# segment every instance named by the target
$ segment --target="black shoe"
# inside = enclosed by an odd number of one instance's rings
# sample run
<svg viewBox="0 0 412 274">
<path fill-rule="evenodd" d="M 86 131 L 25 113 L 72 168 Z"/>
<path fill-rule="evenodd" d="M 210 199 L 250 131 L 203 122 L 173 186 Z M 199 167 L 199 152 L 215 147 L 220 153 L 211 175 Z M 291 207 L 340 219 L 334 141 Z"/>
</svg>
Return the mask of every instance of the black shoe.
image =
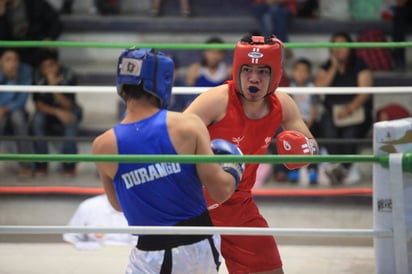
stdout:
<svg viewBox="0 0 412 274">
<path fill-rule="evenodd" d="M 76 173 L 75 169 L 65 169 L 67 170 L 63 170 L 63 176 L 67 178 L 70 178 L 75 177 Z"/>
<path fill-rule="evenodd" d="M 329 179 L 330 179 L 331 185 L 337 185 L 342 184 L 342 180 L 346 177 L 347 173 L 347 171 L 342 165 L 338 164 L 332 164 L 325 169 L 325 172 Z"/>
<path fill-rule="evenodd" d="M 184 17 L 188 18 L 192 16 L 192 15 L 191 11 L 181 11 L 181 15 Z"/>
<path fill-rule="evenodd" d="M 18 177 L 21 180 L 25 180 L 29 179 L 33 177 L 32 168 L 30 167 L 23 167 L 19 170 Z"/>
</svg>

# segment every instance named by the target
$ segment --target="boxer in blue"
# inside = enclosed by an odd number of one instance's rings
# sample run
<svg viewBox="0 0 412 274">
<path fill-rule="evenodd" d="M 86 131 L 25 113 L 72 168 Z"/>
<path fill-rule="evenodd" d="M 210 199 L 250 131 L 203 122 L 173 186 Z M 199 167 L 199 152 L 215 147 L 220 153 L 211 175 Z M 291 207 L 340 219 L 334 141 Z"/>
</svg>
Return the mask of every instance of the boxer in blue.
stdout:
<svg viewBox="0 0 412 274">
<path fill-rule="evenodd" d="M 211 141 L 205 125 L 196 115 L 166 111 L 170 99 L 172 86 L 174 65 L 172 60 L 164 54 L 151 49 L 130 49 L 124 51 L 119 58 L 117 70 L 117 89 L 120 96 L 125 100 L 127 107 L 126 115 L 119 124 L 103 133 L 94 140 L 92 150 L 94 154 L 188 154 L 211 155 L 212 153 L 242 155 L 237 146 L 221 139 Z M 96 164 L 105 190 L 111 203 L 115 209 L 123 211 L 130 226 L 212 226 L 203 193 L 203 187 L 218 201 L 223 202 L 231 196 L 241 179 L 244 169 L 244 163 L 226 163 L 222 164 L 206 163 L 192 164 L 170 163 L 127 163 L 97 162 Z M 211 235 L 139 235 L 137 246 L 131 251 L 127 273 L 217 273 L 220 262 L 219 244 L 215 242 L 216 238 Z"/>
</svg>

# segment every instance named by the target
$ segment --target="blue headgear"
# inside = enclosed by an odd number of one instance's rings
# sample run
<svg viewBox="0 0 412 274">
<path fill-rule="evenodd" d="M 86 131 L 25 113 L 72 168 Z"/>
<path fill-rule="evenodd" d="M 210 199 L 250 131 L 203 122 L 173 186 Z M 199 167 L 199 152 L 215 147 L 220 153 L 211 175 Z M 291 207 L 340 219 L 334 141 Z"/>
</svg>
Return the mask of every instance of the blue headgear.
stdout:
<svg viewBox="0 0 412 274">
<path fill-rule="evenodd" d="M 127 49 L 123 51 L 118 60 L 117 77 L 117 91 L 120 95 L 123 84 L 137 85 L 142 84 L 145 91 L 159 98 L 161 103 L 161 108 L 167 108 L 170 100 L 171 93 L 173 82 L 174 64 L 172 59 L 163 53 L 156 51 L 153 49 L 142 48 L 140 49 Z"/>
</svg>

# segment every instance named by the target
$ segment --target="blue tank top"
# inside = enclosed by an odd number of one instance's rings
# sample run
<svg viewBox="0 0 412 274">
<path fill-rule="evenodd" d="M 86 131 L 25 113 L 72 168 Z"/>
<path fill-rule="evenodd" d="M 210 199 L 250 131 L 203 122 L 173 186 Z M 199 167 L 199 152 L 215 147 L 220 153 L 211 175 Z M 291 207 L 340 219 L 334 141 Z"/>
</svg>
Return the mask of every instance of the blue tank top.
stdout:
<svg viewBox="0 0 412 274">
<path fill-rule="evenodd" d="M 206 67 L 201 67 L 199 71 L 199 75 L 197 79 L 196 78 L 195 86 L 204 87 L 212 87 L 220 85 L 224 83 L 227 79 L 228 78 L 227 73 L 227 68 L 226 64 L 222 62 L 218 66 L 216 72 L 212 75 Z"/>
<path fill-rule="evenodd" d="M 118 199 L 129 225 L 164 226 L 174 225 L 181 221 L 190 219 L 199 216 L 207 210 L 202 188 L 202 184 L 197 175 L 195 164 L 165 163 L 119 163 L 118 170 L 113 180 L 114 186 Z M 167 110 L 161 110 L 155 114 L 137 122 L 125 124 L 118 124 L 114 128 L 119 154 L 177 154 L 169 137 L 166 122 Z"/>
</svg>

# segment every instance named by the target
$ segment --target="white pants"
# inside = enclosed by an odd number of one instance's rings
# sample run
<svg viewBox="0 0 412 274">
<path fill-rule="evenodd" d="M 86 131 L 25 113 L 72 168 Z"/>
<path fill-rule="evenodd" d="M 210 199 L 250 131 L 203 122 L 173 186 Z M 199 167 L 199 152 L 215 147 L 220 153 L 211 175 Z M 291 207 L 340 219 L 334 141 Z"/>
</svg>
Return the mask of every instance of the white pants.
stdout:
<svg viewBox="0 0 412 274">
<path fill-rule="evenodd" d="M 217 268 L 210 243 L 208 239 L 206 239 L 193 244 L 180 246 L 172 249 L 172 274 L 185 274 L 189 273 L 194 274 L 201 274 L 218 273 Z M 155 251 L 146 251 L 140 250 L 135 247 L 131 251 L 129 258 L 129 263 L 125 274 L 159 274 L 164 257 L 165 250 Z M 216 235 L 212 237 L 216 248 L 219 253 L 219 262 L 221 261 L 220 254 L 220 236 Z"/>
</svg>

